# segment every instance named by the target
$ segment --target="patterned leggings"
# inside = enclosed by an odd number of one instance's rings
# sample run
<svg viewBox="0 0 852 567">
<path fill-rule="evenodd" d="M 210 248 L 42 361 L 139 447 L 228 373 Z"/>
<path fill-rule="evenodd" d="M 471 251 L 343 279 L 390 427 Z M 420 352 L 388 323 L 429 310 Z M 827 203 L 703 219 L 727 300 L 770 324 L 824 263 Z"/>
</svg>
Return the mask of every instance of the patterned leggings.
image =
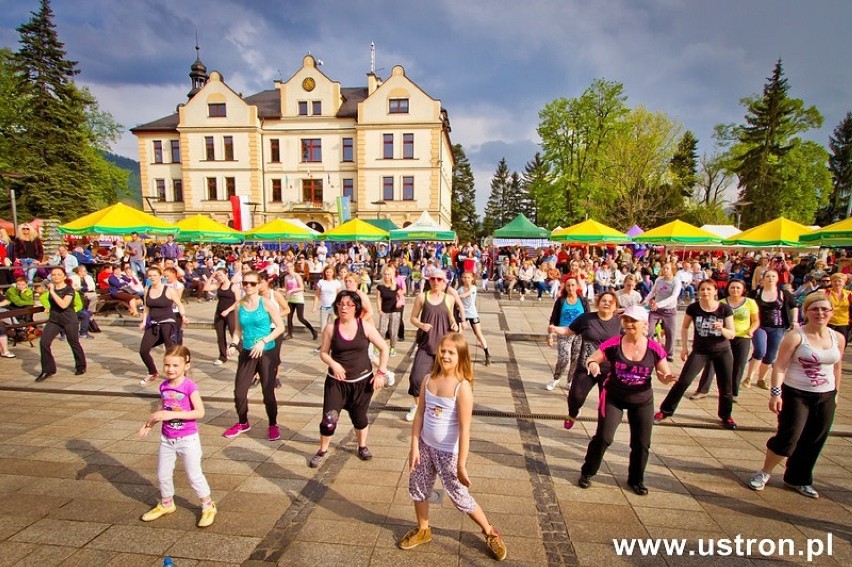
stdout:
<svg viewBox="0 0 852 567">
<path fill-rule="evenodd" d="M 410 476 L 409 481 L 409 494 L 413 501 L 418 502 L 428 501 L 435 484 L 436 476 L 440 476 L 442 484 L 448 496 L 458 510 L 469 515 L 475 510 L 477 505 L 467 488 L 459 482 L 457 475 L 458 461 L 458 454 L 439 450 L 431 447 L 424 443 L 421 438 L 419 445 L 420 462 Z"/>
<path fill-rule="evenodd" d="M 567 382 L 570 387 L 576 370 L 582 343 L 582 337 L 578 335 L 564 336 L 557 336 L 557 361 L 554 369 L 553 378 L 554 381 L 560 380 L 563 373 L 567 370 Z"/>
</svg>

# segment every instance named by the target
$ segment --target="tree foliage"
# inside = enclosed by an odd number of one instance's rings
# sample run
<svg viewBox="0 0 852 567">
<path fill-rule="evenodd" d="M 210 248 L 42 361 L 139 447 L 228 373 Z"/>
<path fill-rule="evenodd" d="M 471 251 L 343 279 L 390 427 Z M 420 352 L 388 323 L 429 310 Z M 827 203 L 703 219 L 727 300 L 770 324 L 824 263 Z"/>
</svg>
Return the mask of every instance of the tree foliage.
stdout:
<svg viewBox="0 0 852 567">
<path fill-rule="evenodd" d="M 832 191 L 827 204 L 820 212 L 817 219 L 818 224 L 829 224 L 847 218 L 850 204 L 852 200 L 852 112 L 847 112 L 846 116 L 835 128 L 829 139 L 829 155 L 828 166 L 832 180 Z"/>
<path fill-rule="evenodd" d="M 678 143 L 677 148 L 670 162 L 670 171 L 672 178 L 672 189 L 680 194 L 684 197 L 692 197 L 695 187 L 698 182 L 698 140 L 691 131 L 687 130 L 683 135 Z"/>
<path fill-rule="evenodd" d="M 505 159 L 503 157 L 498 164 L 497 168 L 491 182 L 491 190 L 485 211 L 485 217 L 483 223 L 483 230 L 484 234 L 488 235 L 492 234 L 494 230 L 503 226 L 515 217 L 510 215 L 508 210 L 510 195 L 512 188 L 512 177 Z"/>
<path fill-rule="evenodd" d="M 693 196 L 697 204 L 705 207 L 722 206 L 726 189 L 733 183 L 733 177 L 728 168 L 723 155 L 717 152 L 709 154 L 705 152 L 699 160 L 699 170 Z"/>
<path fill-rule="evenodd" d="M 730 170 L 739 177 L 739 201 L 750 203 L 748 207 L 743 207 L 742 224 L 746 228 L 771 220 L 781 215 L 809 224 L 813 221 L 814 214 L 821 201 L 827 198 L 826 177 L 816 170 L 825 168 L 825 159 L 821 163 L 818 148 L 803 142 L 797 135 L 821 125 L 822 118 L 816 107 L 806 107 L 802 100 L 789 97 L 787 80 L 780 59 L 764 86 L 762 95 L 744 98 L 741 103 L 746 107 L 745 124 L 720 128 L 719 131 L 727 132 L 732 143 L 727 156 L 730 161 Z M 823 157 L 828 158 L 823 148 Z"/>
<path fill-rule="evenodd" d="M 583 93 L 580 97 L 572 99 L 560 98 L 548 103 L 539 114 L 540 122 L 538 129 L 544 160 L 551 172 L 551 183 L 537 191 L 536 204 L 540 207 L 545 200 L 550 202 L 546 212 L 539 210 L 539 222 L 549 226 L 561 225 L 567 226 L 582 218 L 595 202 L 603 199 L 600 173 L 609 165 L 605 157 L 611 158 L 607 150 L 610 139 L 617 134 L 622 120 L 629 112 L 621 83 L 597 79 Z"/>
<path fill-rule="evenodd" d="M 474 179 L 470 163 L 461 144 L 455 144 L 452 148 L 454 163 L 452 183 L 451 212 L 452 229 L 456 232 L 460 242 L 474 241 L 478 238 L 479 219 L 476 209 Z"/>
<path fill-rule="evenodd" d="M 521 181 L 529 197 L 531 212 L 525 215 L 536 224 L 551 229 L 555 228 L 558 224 L 551 224 L 554 217 L 554 205 L 558 205 L 558 201 L 546 198 L 550 195 L 551 183 L 549 166 L 544 162 L 540 153 L 536 152 L 534 158 L 525 164 L 524 170 Z"/>
<path fill-rule="evenodd" d="M 14 93 L 20 102 L 16 117 L 9 128 L 9 151 L 3 153 L 9 169 L 23 175 L 21 179 L 12 181 L 22 213 L 40 217 L 57 217 L 64 220 L 75 218 L 115 201 L 119 190 L 126 190 L 127 174 L 106 161 L 101 153 L 118 135 L 121 128 L 109 115 L 98 108 L 95 98 L 87 90 L 78 88 L 73 79 L 79 72 L 74 61 L 67 60 L 63 44 L 59 41 L 49 0 L 41 0 L 39 12 L 33 12 L 30 20 L 18 27 L 21 45 L 10 61 L 14 77 Z"/>
</svg>

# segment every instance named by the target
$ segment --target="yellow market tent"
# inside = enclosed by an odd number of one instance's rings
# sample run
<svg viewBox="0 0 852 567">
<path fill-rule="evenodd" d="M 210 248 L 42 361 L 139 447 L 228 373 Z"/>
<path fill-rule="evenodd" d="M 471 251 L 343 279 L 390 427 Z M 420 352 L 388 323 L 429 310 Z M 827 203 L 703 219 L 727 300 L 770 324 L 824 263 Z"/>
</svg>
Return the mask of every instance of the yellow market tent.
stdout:
<svg viewBox="0 0 852 567">
<path fill-rule="evenodd" d="M 742 232 L 724 241 L 725 244 L 759 247 L 778 247 L 785 246 L 790 247 L 803 246 L 799 240 L 801 235 L 812 232 L 811 228 L 783 217 L 781 217 Z"/>
<path fill-rule="evenodd" d="M 386 241 L 389 237 L 389 233 L 362 220 L 358 219 L 352 219 L 324 233 L 318 238 L 333 241 L 342 241 L 346 242 L 357 241 Z"/>
<path fill-rule="evenodd" d="M 682 245 L 686 244 L 699 245 L 721 242 L 721 237 L 680 220 L 676 220 L 671 222 L 644 232 L 632 238 L 635 242 L 647 244 L 670 245 Z"/>
<path fill-rule="evenodd" d="M 610 227 L 591 219 L 589 219 L 569 227 L 555 230 L 551 234 L 550 239 L 554 241 L 580 243 L 585 244 L 610 243 L 620 243 L 627 242 L 631 239 L 625 234 Z"/>
<path fill-rule="evenodd" d="M 810 246 L 817 245 L 827 247 L 848 247 L 852 246 L 852 217 L 814 231 L 801 235 L 800 240 L 802 244 Z"/>
<path fill-rule="evenodd" d="M 309 228 L 298 225 L 283 219 L 277 218 L 254 229 L 246 233 L 246 240 L 267 241 L 311 241 L 316 239 L 315 231 Z"/>
<path fill-rule="evenodd" d="M 242 241 L 243 237 L 242 233 L 205 215 L 199 214 L 187 217 L 175 223 L 181 230 L 176 240 L 187 242 L 189 241 L 200 242 L 229 243 L 236 243 Z"/>
<path fill-rule="evenodd" d="M 59 231 L 64 234 L 80 235 L 93 234 L 126 235 L 133 232 L 162 235 L 167 234 L 176 234 L 180 231 L 178 227 L 149 214 L 121 203 L 117 203 L 60 226 Z"/>
</svg>

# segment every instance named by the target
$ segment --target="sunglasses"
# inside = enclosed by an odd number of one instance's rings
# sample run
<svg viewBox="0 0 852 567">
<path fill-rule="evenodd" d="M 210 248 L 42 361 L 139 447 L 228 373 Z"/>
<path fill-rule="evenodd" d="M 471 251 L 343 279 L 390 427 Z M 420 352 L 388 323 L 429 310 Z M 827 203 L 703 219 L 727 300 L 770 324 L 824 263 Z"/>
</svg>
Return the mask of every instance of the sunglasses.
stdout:
<svg viewBox="0 0 852 567">
<path fill-rule="evenodd" d="M 441 277 L 429 277 L 428 279 L 431 281 L 442 281 L 445 279 Z"/>
<path fill-rule="evenodd" d="M 254 287 L 258 285 L 258 282 L 256 281 L 245 281 L 243 282 L 242 283 L 243 287 L 245 287 L 249 286 Z"/>
</svg>

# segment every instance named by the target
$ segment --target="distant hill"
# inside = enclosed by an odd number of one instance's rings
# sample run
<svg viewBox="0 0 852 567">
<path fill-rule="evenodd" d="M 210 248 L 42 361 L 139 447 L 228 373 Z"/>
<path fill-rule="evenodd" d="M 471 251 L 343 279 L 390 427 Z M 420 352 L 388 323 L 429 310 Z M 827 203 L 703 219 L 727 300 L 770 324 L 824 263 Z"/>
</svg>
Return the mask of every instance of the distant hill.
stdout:
<svg viewBox="0 0 852 567">
<path fill-rule="evenodd" d="M 120 168 L 129 172 L 128 183 L 128 193 L 118 196 L 120 201 L 125 201 L 130 200 L 140 208 L 142 203 L 140 173 L 140 165 L 138 161 L 122 156 L 105 151 L 104 156 L 106 160 Z"/>
</svg>

